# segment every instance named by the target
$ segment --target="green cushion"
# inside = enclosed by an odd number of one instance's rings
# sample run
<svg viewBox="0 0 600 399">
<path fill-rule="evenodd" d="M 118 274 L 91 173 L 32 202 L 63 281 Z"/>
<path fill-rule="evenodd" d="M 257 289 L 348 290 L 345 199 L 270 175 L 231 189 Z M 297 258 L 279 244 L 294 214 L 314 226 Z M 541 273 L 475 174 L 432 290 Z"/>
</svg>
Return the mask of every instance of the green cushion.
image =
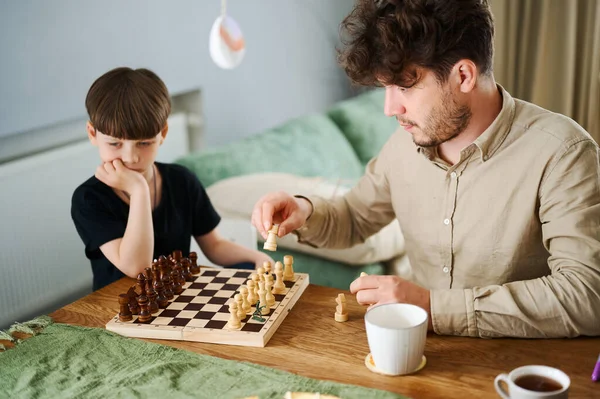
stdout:
<svg viewBox="0 0 600 399">
<path fill-rule="evenodd" d="M 262 250 L 262 244 L 260 244 L 259 249 L 270 256 L 274 259 L 282 259 L 286 255 L 292 255 L 294 258 L 294 272 L 308 273 L 310 277 L 310 283 L 313 284 L 348 290 L 352 281 L 359 277 L 362 271 L 370 275 L 381 275 L 386 274 L 386 269 L 384 265 L 380 263 L 375 263 L 359 266 L 352 266 L 307 254 L 283 248 L 275 251 L 270 251 Z"/>
<path fill-rule="evenodd" d="M 384 89 L 376 89 L 338 103 L 328 110 L 327 113 L 332 120 L 336 123 L 353 147 L 363 165 L 364 165 L 372 158 L 377 155 L 387 140 L 395 131 L 399 126 L 397 120 L 393 117 L 388 117 L 384 115 Z"/>
<path fill-rule="evenodd" d="M 321 176 L 332 178 L 354 179 L 360 177 L 363 167 L 350 145 L 338 128 L 327 116 L 317 114 L 294 119 L 282 125 L 253 136 L 222 146 L 208 149 L 188 155 L 175 161 L 192 170 L 206 187 L 222 179 L 233 176 L 264 172 L 274 172 L 291 173 L 303 176 Z"/>
</svg>

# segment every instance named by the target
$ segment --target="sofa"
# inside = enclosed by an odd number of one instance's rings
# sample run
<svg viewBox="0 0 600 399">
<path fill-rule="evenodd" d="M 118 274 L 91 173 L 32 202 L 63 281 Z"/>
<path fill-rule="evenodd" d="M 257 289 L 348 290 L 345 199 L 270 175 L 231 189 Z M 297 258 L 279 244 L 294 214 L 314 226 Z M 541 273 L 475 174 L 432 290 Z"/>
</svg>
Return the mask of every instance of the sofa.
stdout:
<svg viewBox="0 0 600 399">
<path fill-rule="evenodd" d="M 266 192 L 281 189 L 296 194 L 321 195 L 342 195 L 360 178 L 368 161 L 375 156 L 397 127 L 396 120 L 383 115 L 384 92 L 380 89 L 375 89 L 337 103 L 323 112 L 299 117 L 267 130 L 232 143 L 207 149 L 179 158 L 176 162 L 192 170 L 207 189 L 208 195 L 221 216 L 249 220 L 252 207 L 256 200 Z M 293 234 L 279 239 L 277 251 L 268 253 L 276 260 L 281 260 L 285 254 L 293 255 L 295 271 L 310 274 L 311 283 L 344 289 L 363 272 L 370 274 L 388 274 L 389 264 L 404 256 L 403 241 L 397 221 L 362 244 L 347 250 L 316 249 L 306 245 L 298 244 Z M 259 234 L 258 248 L 262 249 L 262 238 Z"/>
</svg>

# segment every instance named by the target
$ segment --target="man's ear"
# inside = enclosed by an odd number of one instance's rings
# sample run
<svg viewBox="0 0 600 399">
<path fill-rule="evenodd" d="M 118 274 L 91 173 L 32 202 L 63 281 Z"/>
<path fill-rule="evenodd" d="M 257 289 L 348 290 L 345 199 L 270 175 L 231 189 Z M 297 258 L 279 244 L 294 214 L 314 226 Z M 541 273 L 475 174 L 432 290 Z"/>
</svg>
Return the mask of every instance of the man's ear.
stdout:
<svg viewBox="0 0 600 399">
<path fill-rule="evenodd" d="M 97 136 L 95 128 L 92 125 L 90 121 L 89 120 L 86 124 L 86 128 L 89 140 L 95 146 L 97 146 Z"/>
<path fill-rule="evenodd" d="M 164 127 L 161 131 L 160 134 L 161 134 L 160 143 L 158 144 L 162 145 L 164 141 L 165 140 L 169 129 L 168 124 L 167 122 Z"/>
<path fill-rule="evenodd" d="M 477 81 L 478 73 L 478 69 L 474 62 L 468 59 L 462 59 L 455 64 L 453 68 L 454 75 L 456 78 L 460 91 L 464 93 L 468 93 L 472 91 L 475 87 Z"/>
</svg>

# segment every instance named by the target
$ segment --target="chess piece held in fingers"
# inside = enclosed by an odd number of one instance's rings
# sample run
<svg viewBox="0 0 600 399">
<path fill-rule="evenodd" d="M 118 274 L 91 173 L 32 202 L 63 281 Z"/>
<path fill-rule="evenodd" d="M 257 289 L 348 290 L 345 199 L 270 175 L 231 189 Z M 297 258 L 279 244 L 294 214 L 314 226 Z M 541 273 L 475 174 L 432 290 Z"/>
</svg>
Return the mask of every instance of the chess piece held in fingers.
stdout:
<svg viewBox="0 0 600 399">
<path fill-rule="evenodd" d="M 266 250 L 272 251 L 276 251 L 277 247 L 277 243 L 276 242 L 279 226 L 279 224 L 275 224 L 268 230 L 268 234 L 267 239 L 262 247 Z"/>
</svg>

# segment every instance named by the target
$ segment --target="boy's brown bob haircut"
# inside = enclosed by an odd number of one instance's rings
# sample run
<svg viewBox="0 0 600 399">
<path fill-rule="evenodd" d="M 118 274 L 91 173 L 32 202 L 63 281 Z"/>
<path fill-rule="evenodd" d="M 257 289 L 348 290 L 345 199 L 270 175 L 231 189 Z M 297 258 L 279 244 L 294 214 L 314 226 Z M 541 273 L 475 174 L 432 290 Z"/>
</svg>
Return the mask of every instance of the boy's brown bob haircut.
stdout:
<svg viewBox="0 0 600 399">
<path fill-rule="evenodd" d="M 85 105 L 92 125 L 96 131 L 118 139 L 133 140 L 144 140 L 154 138 L 166 125 L 168 117 L 171 111 L 171 100 L 167 89 L 163 81 L 154 73 L 147 69 L 133 69 L 125 67 L 121 67 L 111 70 L 98 78 L 91 86 L 86 97 Z"/>
</svg>

